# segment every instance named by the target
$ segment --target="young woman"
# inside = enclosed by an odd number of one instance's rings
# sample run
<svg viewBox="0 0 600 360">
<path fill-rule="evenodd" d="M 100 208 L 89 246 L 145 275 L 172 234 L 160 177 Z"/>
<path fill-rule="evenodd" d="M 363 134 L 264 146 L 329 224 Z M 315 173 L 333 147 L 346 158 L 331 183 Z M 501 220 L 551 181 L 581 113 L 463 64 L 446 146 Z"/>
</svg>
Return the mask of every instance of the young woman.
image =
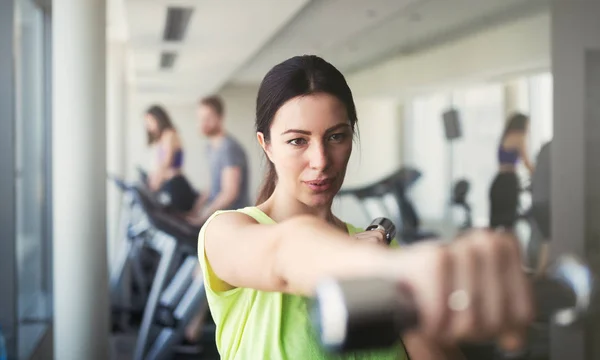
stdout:
<svg viewBox="0 0 600 360">
<path fill-rule="evenodd" d="M 193 210 L 199 195 L 192 187 L 182 171 L 184 153 L 179 136 L 166 111 L 161 106 L 153 105 L 146 111 L 145 122 L 149 146 L 155 145 L 156 151 L 155 169 L 149 174 L 149 186 L 151 190 L 164 192 L 169 195 L 170 201 L 170 207 L 185 216 Z"/>
<path fill-rule="evenodd" d="M 494 229 L 500 227 L 511 230 L 514 226 L 518 216 L 518 208 L 519 196 L 521 189 L 520 182 L 516 170 L 517 163 L 521 159 L 531 175 L 533 172 L 533 166 L 527 153 L 527 147 L 526 142 L 529 125 L 529 118 L 522 114 L 518 113 L 511 116 L 508 120 L 501 138 L 498 149 L 498 153 L 499 171 L 492 184 L 490 190 L 490 227 Z"/>
<path fill-rule="evenodd" d="M 528 284 L 521 270 L 518 248 L 515 241 L 506 241 L 504 235 L 487 232 L 473 232 L 449 245 L 420 244 L 406 249 L 392 249 L 383 245 L 383 234 L 377 231 L 365 232 L 333 216 L 331 205 L 343 182 L 356 131 L 357 115 L 351 92 L 342 74 L 328 62 L 316 56 L 298 56 L 287 60 L 273 68 L 265 77 L 258 92 L 256 115 L 257 138 L 267 157 L 269 169 L 256 206 L 213 214 L 200 231 L 198 249 L 211 313 L 217 326 L 216 341 L 222 359 L 329 359 L 314 339 L 307 310 L 307 297 L 312 295 L 319 280 L 324 277 L 380 276 L 393 278 L 411 288 L 418 304 L 421 327 L 398 341 L 397 346 L 385 350 L 353 354 L 347 359 L 408 359 L 453 359 L 462 357 L 454 344 L 458 341 L 492 337 L 501 334 L 517 334 L 530 320 L 532 314 Z"/>
</svg>

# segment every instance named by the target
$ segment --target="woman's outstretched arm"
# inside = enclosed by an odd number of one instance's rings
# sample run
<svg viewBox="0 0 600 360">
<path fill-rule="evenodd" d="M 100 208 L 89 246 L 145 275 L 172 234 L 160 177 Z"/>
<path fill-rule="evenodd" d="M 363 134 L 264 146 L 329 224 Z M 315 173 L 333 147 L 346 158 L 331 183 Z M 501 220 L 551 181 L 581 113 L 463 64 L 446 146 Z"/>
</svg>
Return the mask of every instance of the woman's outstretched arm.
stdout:
<svg viewBox="0 0 600 360">
<path fill-rule="evenodd" d="M 214 272 L 224 283 L 224 288 L 244 287 L 268 291 L 284 292 L 311 296 L 320 280 L 325 277 L 389 277 L 408 287 L 416 302 L 420 325 L 416 332 L 436 343 L 453 345 L 456 341 L 487 339 L 506 333 L 517 333 L 532 320 L 533 314 L 529 284 L 521 268 L 520 252 L 516 242 L 510 235 L 483 231 L 473 231 L 446 245 L 427 243 L 402 249 L 391 249 L 352 237 L 338 229 L 315 217 L 301 216 L 273 225 L 261 225 L 243 213 L 231 212 L 216 216 L 205 225 L 205 254 Z M 466 304 L 464 309 L 452 309 L 449 302 L 452 295 L 458 293 Z"/>
</svg>

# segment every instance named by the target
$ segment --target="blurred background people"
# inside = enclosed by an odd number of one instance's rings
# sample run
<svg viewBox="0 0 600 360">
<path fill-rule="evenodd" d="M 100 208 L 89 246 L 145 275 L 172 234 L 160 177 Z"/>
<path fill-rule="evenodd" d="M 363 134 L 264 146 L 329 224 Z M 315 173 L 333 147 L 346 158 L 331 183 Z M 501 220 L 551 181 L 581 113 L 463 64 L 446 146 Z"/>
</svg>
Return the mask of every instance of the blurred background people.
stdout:
<svg viewBox="0 0 600 360">
<path fill-rule="evenodd" d="M 208 138 L 206 164 L 209 174 L 209 184 L 208 189 L 197 203 L 196 208 L 202 210 L 191 215 L 188 220 L 197 225 L 203 224 L 209 215 L 219 210 L 239 209 L 250 205 L 249 184 L 249 170 L 246 152 L 237 139 L 226 131 L 224 125 L 224 118 L 225 108 L 222 98 L 214 95 L 200 99 L 197 110 L 198 124 L 201 133 Z"/>
<path fill-rule="evenodd" d="M 168 196 L 169 207 L 176 212 L 185 215 L 192 211 L 199 196 L 183 173 L 182 169 L 184 160 L 184 152 L 180 138 L 170 118 L 165 109 L 158 105 L 153 105 L 146 111 L 145 120 L 145 126 L 147 133 L 148 145 L 154 147 L 155 154 L 154 161 L 154 167 L 149 175 L 148 184 L 151 190 L 157 192 L 162 192 Z"/>
<path fill-rule="evenodd" d="M 506 124 L 498 146 L 497 159 L 499 163 L 499 170 L 492 183 L 490 190 L 490 219 L 489 226 L 492 228 L 502 227 L 509 230 L 513 228 L 518 217 L 519 195 L 521 191 L 521 184 L 517 172 L 517 165 L 520 159 L 527 169 L 530 177 L 533 172 L 533 165 L 527 152 L 527 136 L 529 129 L 529 119 L 526 115 L 519 113 L 515 113 L 509 118 Z"/>
</svg>

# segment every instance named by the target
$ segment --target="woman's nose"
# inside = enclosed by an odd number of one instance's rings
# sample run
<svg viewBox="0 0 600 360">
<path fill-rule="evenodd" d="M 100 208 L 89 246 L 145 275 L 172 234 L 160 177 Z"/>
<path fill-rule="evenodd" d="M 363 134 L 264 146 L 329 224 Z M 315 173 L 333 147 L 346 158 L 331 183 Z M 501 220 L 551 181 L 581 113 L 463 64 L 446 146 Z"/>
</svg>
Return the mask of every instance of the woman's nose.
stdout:
<svg viewBox="0 0 600 360">
<path fill-rule="evenodd" d="M 329 163 L 329 158 L 325 144 L 319 143 L 311 146 L 309 158 L 309 164 L 312 169 L 321 170 L 326 169 Z"/>
</svg>

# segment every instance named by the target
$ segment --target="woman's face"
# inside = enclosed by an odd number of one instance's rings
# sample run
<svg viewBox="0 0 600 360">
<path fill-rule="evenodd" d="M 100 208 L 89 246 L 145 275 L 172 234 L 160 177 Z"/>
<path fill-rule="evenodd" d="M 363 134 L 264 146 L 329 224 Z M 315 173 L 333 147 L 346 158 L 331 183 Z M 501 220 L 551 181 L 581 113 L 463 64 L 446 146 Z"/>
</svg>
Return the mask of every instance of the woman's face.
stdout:
<svg viewBox="0 0 600 360">
<path fill-rule="evenodd" d="M 155 135 L 158 131 L 158 124 L 156 119 L 150 114 L 146 114 L 145 117 L 145 127 L 148 133 L 153 134 Z"/>
<path fill-rule="evenodd" d="M 261 133 L 258 134 L 259 142 L 275 166 L 278 176 L 278 191 L 284 191 L 309 207 L 331 206 L 334 197 L 342 186 L 347 166 L 352 150 L 353 133 L 345 107 L 336 97 L 328 94 L 315 94 L 291 99 L 277 111 L 270 129 L 271 140 L 266 144 Z"/>
</svg>

